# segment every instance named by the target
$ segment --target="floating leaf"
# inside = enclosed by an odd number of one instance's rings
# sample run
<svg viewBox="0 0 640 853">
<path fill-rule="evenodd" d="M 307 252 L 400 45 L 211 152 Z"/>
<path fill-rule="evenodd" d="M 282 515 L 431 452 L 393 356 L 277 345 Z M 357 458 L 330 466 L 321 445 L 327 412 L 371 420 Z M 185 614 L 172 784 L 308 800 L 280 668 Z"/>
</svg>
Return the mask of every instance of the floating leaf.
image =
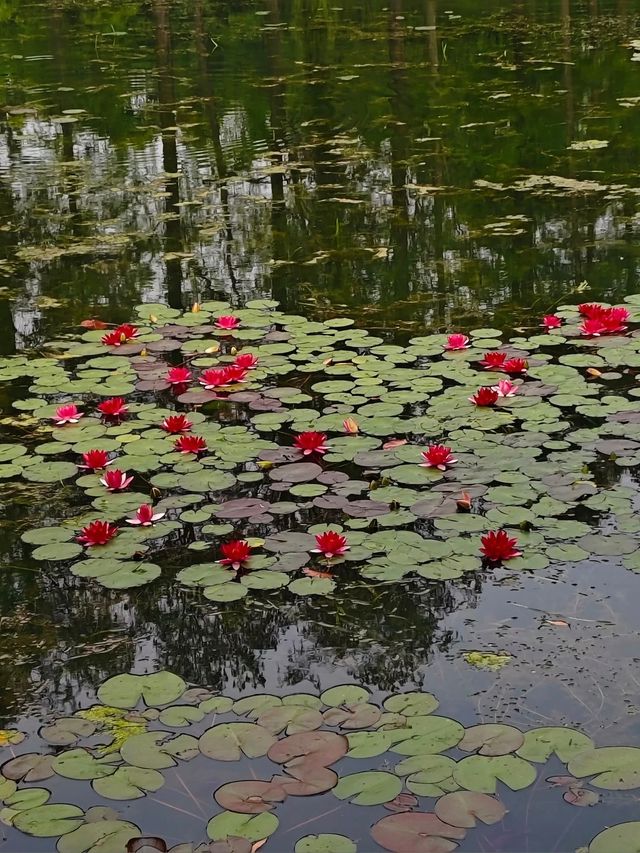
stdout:
<svg viewBox="0 0 640 853">
<path fill-rule="evenodd" d="M 101 685 L 98 691 L 98 697 L 105 704 L 120 708 L 134 708 L 141 699 L 149 706 L 170 704 L 182 695 L 186 688 L 186 683 L 178 676 L 166 671 L 143 676 L 124 674 L 109 679 Z"/>
<path fill-rule="evenodd" d="M 535 781 L 536 777 L 535 768 L 527 762 L 513 755 L 505 755 L 497 757 L 489 757 L 479 755 L 466 758 L 459 762 L 454 770 L 453 777 L 461 787 L 471 791 L 494 794 L 499 780 L 515 791 L 527 787 Z"/>
<path fill-rule="evenodd" d="M 280 823 L 275 815 L 268 813 L 253 815 L 246 815 L 225 811 L 212 818 L 207 825 L 207 834 L 211 840 L 216 841 L 236 836 L 254 842 L 267 838 L 274 833 Z"/>
<path fill-rule="evenodd" d="M 250 758 L 265 755 L 276 741 L 274 735 L 267 729 L 260 725 L 252 723 L 225 723 L 212 727 L 201 736 L 199 742 L 199 750 L 208 757 L 224 761 L 237 761 L 244 755 Z"/>
<path fill-rule="evenodd" d="M 349 838 L 342 835 L 330 834 L 307 835 L 297 841 L 294 853 L 357 853 L 357 848 L 355 843 Z"/>
<path fill-rule="evenodd" d="M 396 814 L 383 818 L 373 825 L 371 832 L 373 838 L 381 847 L 394 853 L 449 853 L 459 845 L 449 839 L 462 840 L 466 830 L 443 823 L 434 813 L 408 812 Z"/>
<path fill-rule="evenodd" d="M 402 783 L 395 775 L 382 771 L 369 771 L 343 776 L 333 790 L 333 794 L 340 799 L 348 799 L 353 803 L 359 805 L 377 805 L 391 800 L 399 794 L 402 789 Z"/>
<path fill-rule="evenodd" d="M 475 827 L 478 820 L 485 824 L 493 824 L 501 821 L 507 811 L 504 805 L 498 800 L 485 794 L 465 791 L 446 794 L 437 801 L 435 807 L 435 814 L 443 821 L 453 826 L 468 828 Z"/>
<path fill-rule="evenodd" d="M 609 827 L 597 835 L 590 843 L 588 849 L 588 853 L 633 853 L 640 853 L 640 821 L 619 824 Z"/>
</svg>

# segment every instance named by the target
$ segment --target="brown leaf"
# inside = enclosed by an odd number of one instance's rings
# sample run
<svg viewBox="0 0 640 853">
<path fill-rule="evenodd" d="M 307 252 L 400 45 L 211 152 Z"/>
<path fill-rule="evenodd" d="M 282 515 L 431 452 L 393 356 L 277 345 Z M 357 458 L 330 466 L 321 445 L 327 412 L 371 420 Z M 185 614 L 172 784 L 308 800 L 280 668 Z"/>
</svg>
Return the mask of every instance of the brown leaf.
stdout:
<svg viewBox="0 0 640 853">
<path fill-rule="evenodd" d="M 383 450 L 392 449 L 398 447 L 403 446 L 407 444 L 407 439 L 393 439 L 383 444 L 382 448 Z"/>
<path fill-rule="evenodd" d="M 83 320 L 80 324 L 81 327 L 91 330 L 102 330 L 108 328 L 108 324 L 100 320 L 94 319 L 86 319 L 88 320 Z"/>
<path fill-rule="evenodd" d="M 419 802 L 417 797 L 409 794 L 400 794 L 394 799 L 384 804 L 384 808 L 397 813 L 409 811 L 418 806 Z"/>
<path fill-rule="evenodd" d="M 587 368 L 586 373 L 589 375 L 594 377 L 598 377 L 602 376 L 602 375 L 601 371 L 600 371 L 595 368 Z"/>
</svg>

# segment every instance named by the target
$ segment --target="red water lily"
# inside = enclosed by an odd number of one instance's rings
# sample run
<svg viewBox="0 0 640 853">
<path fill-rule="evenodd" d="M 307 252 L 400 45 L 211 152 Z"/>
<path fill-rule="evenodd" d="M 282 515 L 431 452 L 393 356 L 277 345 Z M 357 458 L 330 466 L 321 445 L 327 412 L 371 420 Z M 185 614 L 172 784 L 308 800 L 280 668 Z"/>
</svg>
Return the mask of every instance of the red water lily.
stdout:
<svg viewBox="0 0 640 853">
<path fill-rule="evenodd" d="M 186 415 L 182 414 L 178 415 L 173 415 L 165 418 L 161 425 L 162 429 L 171 434 L 178 434 L 189 431 L 193 425 L 191 421 L 189 421 Z"/>
<path fill-rule="evenodd" d="M 522 375 L 526 373 L 528 369 L 528 362 L 526 359 L 518 358 L 512 358 L 505 361 L 502 368 L 505 372 L 511 375 Z"/>
<path fill-rule="evenodd" d="M 579 313 L 586 318 L 579 329 L 583 336 L 596 337 L 601 335 L 616 334 L 626 331 L 626 324 L 630 315 L 629 310 L 624 307 L 608 307 L 595 303 L 587 303 L 578 306 Z"/>
<path fill-rule="evenodd" d="M 95 520 L 83 528 L 77 538 L 77 541 L 83 544 L 87 547 L 91 547 L 105 545 L 118 534 L 118 528 L 108 522 L 99 520 Z"/>
<path fill-rule="evenodd" d="M 142 504 L 136 511 L 134 518 L 126 519 L 127 523 L 136 526 L 150 527 L 157 521 L 161 519 L 165 516 L 166 512 L 154 512 L 154 507 L 149 504 Z"/>
<path fill-rule="evenodd" d="M 247 370 L 255 369 L 259 363 L 259 359 L 251 353 L 239 353 L 236 357 L 234 362 L 235 366 Z"/>
<path fill-rule="evenodd" d="M 182 435 L 175 441 L 174 446 L 176 450 L 184 454 L 195 454 L 197 455 L 207 450 L 207 443 L 203 437 L 191 435 Z"/>
<path fill-rule="evenodd" d="M 233 330 L 239 327 L 240 323 L 240 319 L 232 315 L 225 315 L 217 318 L 215 322 L 215 326 L 220 329 L 229 330 Z"/>
<path fill-rule="evenodd" d="M 506 398 L 514 397 L 517 394 L 519 386 L 507 379 L 498 382 L 496 386 L 493 386 L 493 390 L 497 392 L 499 397 Z"/>
<path fill-rule="evenodd" d="M 120 325 L 113 330 L 104 335 L 101 340 L 105 346 L 119 346 L 127 343 L 137 336 L 139 332 L 138 328 L 130 324 L 126 323 Z"/>
<path fill-rule="evenodd" d="M 127 488 L 133 480 L 133 475 L 127 475 L 127 473 L 117 469 L 106 471 L 100 481 L 108 490 L 113 492 L 117 491 L 121 491 Z"/>
<path fill-rule="evenodd" d="M 503 530 L 498 531 L 491 531 L 481 537 L 481 552 L 488 561 L 496 563 L 506 561 L 521 556 L 521 552 L 517 550 L 517 539 L 511 537 Z"/>
<path fill-rule="evenodd" d="M 296 435 L 294 442 L 294 446 L 305 456 L 315 453 L 322 455 L 330 449 L 326 442 L 327 436 L 323 433 L 312 431 L 308 431 Z"/>
<path fill-rule="evenodd" d="M 606 328 L 604 324 L 600 319 L 594 318 L 586 318 L 580 326 L 580 334 L 587 337 L 597 337 L 606 333 Z"/>
<path fill-rule="evenodd" d="M 627 327 L 625 324 L 629 317 L 629 311 L 623 307 L 612 307 L 602 316 L 601 320 L 605 327 L 606 334 L 614 334 L 626 331 Z"/>
<path fill-rule="evenodd" d="M 346 538 L 338 533 L 333 531 L 328 531 L 315 536 L 317 547 L 311 550 L 315 553 L 321 553 L 325 558 L 330 559 L 341 556 L 349 549 Z"/>
<path fill-rule="evenodd" d="M 93 470 L 94 471 L 104 469 L 111 461 L 107 452 L 99 449 L 93 449 L 82 454 L 83 459 L 83 463 L 78 466 L 80 468 Z"/>
<path fill-rule="evenodd" d="M 245 380 L 249 369 L 235 364 L 225 367 L 225 371 L 230 384 L 244 382 Z"/>
<path fill-rule="evenodd" d="M 62 426 L 69 423 L 74 424 L 78 422 L 83 417 L 83 413 L 79 412 L 77 406 L 74 404 L 64 404 L 57 408 L 53 420 L 57 426 Z"/>
<path fill-rule="evenodd" d="M 472 397 L 468 398 L 470 402 L 474 403 L 474 405 L 481 407 L 490 407 L 495 405 L 499 398 L 498 392 L 493 387 L 484 386 L 479 388 L 477 392 Z"/>
<path fill-rule="evenodd" d="M 444 349 L 448 351 L 457 351 L 466 349 L 470 347 L 470 339 L 466 335 L 458 333 L 448 335 L 447 342 L 444 346 Z"/>
<path fill-rule="evenodd" d="M 246 540 L 235 540 L 221 544 L 220 549 L 223 556 L 218 562 L 228 566 L 237 571 L 241 569 L 251 556 L 251 547 Z"/>
<path fill-rule="evenodd" d="M 502 368 L 507 358 L 507 354 L 499 351 L 494 351 L 485 353 L 482 360 L 479 363 L 487 369 L 491 369 L 498 370 Z"/>
<path fill-rule="evenodd" d="M 357 422 L 352 418 L 346 418 L 343 422 L 343 429 L 345 433 L 354 435 L 359 433 L 359 426 Z"/>
<path fill-rule="evenodd" d="M 203 371 L 199 381 L 207 390 L 215 390 L 236 383 L 243 381 L 247 373 L 246 369 L 231 365 L 226 367 L 212 368 Z"/>
<path fill-rule="evenodd" d="M 561 318 L 557 316 L 552 314 L 543 316 L 541 326 L 550 331 L 554 329 L 562 327 L 563 322 Z"/>
<path fill-rule="evenodd" d="M 192 377 L 192 373 L 187 367 L 181 366 L 177 366 L 169 369 L 165 377 L 167 382 L 172 385 L 185 385 L 189 383 Z"/>
<path fill-rule="evenodd" d="M 450 448 L 441 444 L 429 445 L 425 451 L 422 451 L 423 462 L 419 463 L 423 467 L 434 467 L 444 471 L 449 466 L 455 464 L 458 460 L 454 458 Z"/>
<path fill-rule="evenodd" d="M 128 406 L 124 398 L 118 397 L 105 400 L 96 407 L 102 414 L 105 418 L 119 418 L 125 415 L 128 411 Z"/>
<path fill-rule="evenodd" d="M 578 306 L 578 310 L 581 315 L 588 318 L 600 318 L 608 309 L 600 304 L 596 303 L 584 303 L 579 305 Z"/>
</svg>

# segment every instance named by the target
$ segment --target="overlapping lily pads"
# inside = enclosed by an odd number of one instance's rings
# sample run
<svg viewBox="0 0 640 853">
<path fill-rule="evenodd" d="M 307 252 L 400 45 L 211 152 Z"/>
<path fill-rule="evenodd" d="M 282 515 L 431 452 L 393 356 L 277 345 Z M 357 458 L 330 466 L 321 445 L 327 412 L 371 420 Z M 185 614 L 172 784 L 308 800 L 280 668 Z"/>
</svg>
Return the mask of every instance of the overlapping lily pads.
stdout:
<svg viewBox="0 0 640 853">
<path fill-rule="evenodd" d="M 254 844 L 306 853 L 368 850 L 372 841 L 332 833 L 332 808 L 322 796 L 340 800 L 346 810 L 387 809 L 387 817 L 374 812 L 370 837 L 386 851 L 452 851 L 480 824 L 485 830 L 501 821 L 508 833 L 510 817 L 501 795 L 535 786 L 574 806 L 598 806 L 598 791 L 640 791 L 640 750 L 629 747 L 597 747 L 590 738 L 569 728 L 538 728 L 523 732 L 511 725 L 496 723 L 464 727 L 453 719 L 432 714 L 439 702 L 427 691 L 402 692 L 374 702 L 366 689 L 356 684 L 335 685 L 322 693 L 260 694 L 235 699 L 188 685 L 180 677 L 165 671 L 142 675 L 124 674 L 107 679 L 97 691 L 102 703 L 52 721 L 39 732 L 40 741 L 16 730 L 9 739 L 20 754 L 7 756 L 0 766 L 0 820 L 16 831 L 50 840 L 59 853 L 122 853 L 122 849 L 192 853 L 209 850 L 246 851 Z M 166 805 L 178 789 L 196 808 L 189 823 L 189 837 L 172 847 L 153 833 L 153 800 L 160 788 Z M 319 834 L 305 834 L 301 822 L 297 838 L 282 822 L 287 799 L 307 796 Z M 588 848 L 603 853 L 614 840 L 620 853 L 636 851 L 632 823 L 605 828 Z M 83 807 L 64 800 L 64 779 L 88 786 Z M 567 766 L 568 776 L 545 776 L 543 766 L 553 754 Z M 383 756 L 372 768 L 370 757 Z"/>
</svg>

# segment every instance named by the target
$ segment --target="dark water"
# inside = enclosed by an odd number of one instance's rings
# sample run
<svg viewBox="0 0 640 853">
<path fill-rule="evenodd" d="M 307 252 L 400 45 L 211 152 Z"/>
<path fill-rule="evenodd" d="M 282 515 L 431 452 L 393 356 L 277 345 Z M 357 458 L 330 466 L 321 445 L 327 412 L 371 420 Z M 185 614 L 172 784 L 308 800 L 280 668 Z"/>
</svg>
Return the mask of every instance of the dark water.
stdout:
<svg viewBox="0 0 640 853">
<path fill-rule="evenodd" d="M 86 317 L 126 321 L 137 302 L 166 302 L 175 308 L 218 297 L 237 305 L 261 295 L 279 300 L 284 310 L 319 319 L 345 314 L 390 341 L 455 328 L 531 326 L 558 305 L 583 298 L 615 302 L 638 289 L 640 71 L 631 42 L 640 36 L 639 0 L 488 0 L 389 0 L 335 4 L 290 0 L 37 4 L 3 0 L 0 4 L 0 353 L 7 355 L 69 333 Z M 191 682 L 236 694 L 291 689 L 315 691 L 353 679 L 379 692 L 419 686 L 435 693 L 448 714 L 465 723 L 502 721 L 521 726 L 576 725 L 603 745 L 640 743 L 638 578 L 613 560 L 527 575 L 503 572 L 478 580 L 436 585 L 418 600 L 400 586 L 366 600 L 215 610 L 198 593 L 172 584 L 176 564 L 168 565 L 164 582 L 129 593 L 107 591 L 35 565 L 14 535 L 28 512 L 28 496 L 1 507 L 0 644 L 0 722 L 75 710 L 92 702 L 98 682 L 115 673 L 166 667 Z M 546 803 L 513 800 L 517 823 L 537 826 L 517 840 L 518 850 L 575 849 L 603 827 L 594 810 L 576 809 L 544 831 L 538 824 Z M 511 653 L 511 666 L 496 672 L 474 670 L 462 657 L 473 648 Z M 608 793 L 611 824 L 632 817 L 630 803 Z M 511 849 L 509 837 L 480 847 L 470 836 L 461 849 Z M 50 841 L 31 842 L 22 849 L 51 850 Z M 545 614 L 570 626 L 544 624 Z"/>
</svg>

